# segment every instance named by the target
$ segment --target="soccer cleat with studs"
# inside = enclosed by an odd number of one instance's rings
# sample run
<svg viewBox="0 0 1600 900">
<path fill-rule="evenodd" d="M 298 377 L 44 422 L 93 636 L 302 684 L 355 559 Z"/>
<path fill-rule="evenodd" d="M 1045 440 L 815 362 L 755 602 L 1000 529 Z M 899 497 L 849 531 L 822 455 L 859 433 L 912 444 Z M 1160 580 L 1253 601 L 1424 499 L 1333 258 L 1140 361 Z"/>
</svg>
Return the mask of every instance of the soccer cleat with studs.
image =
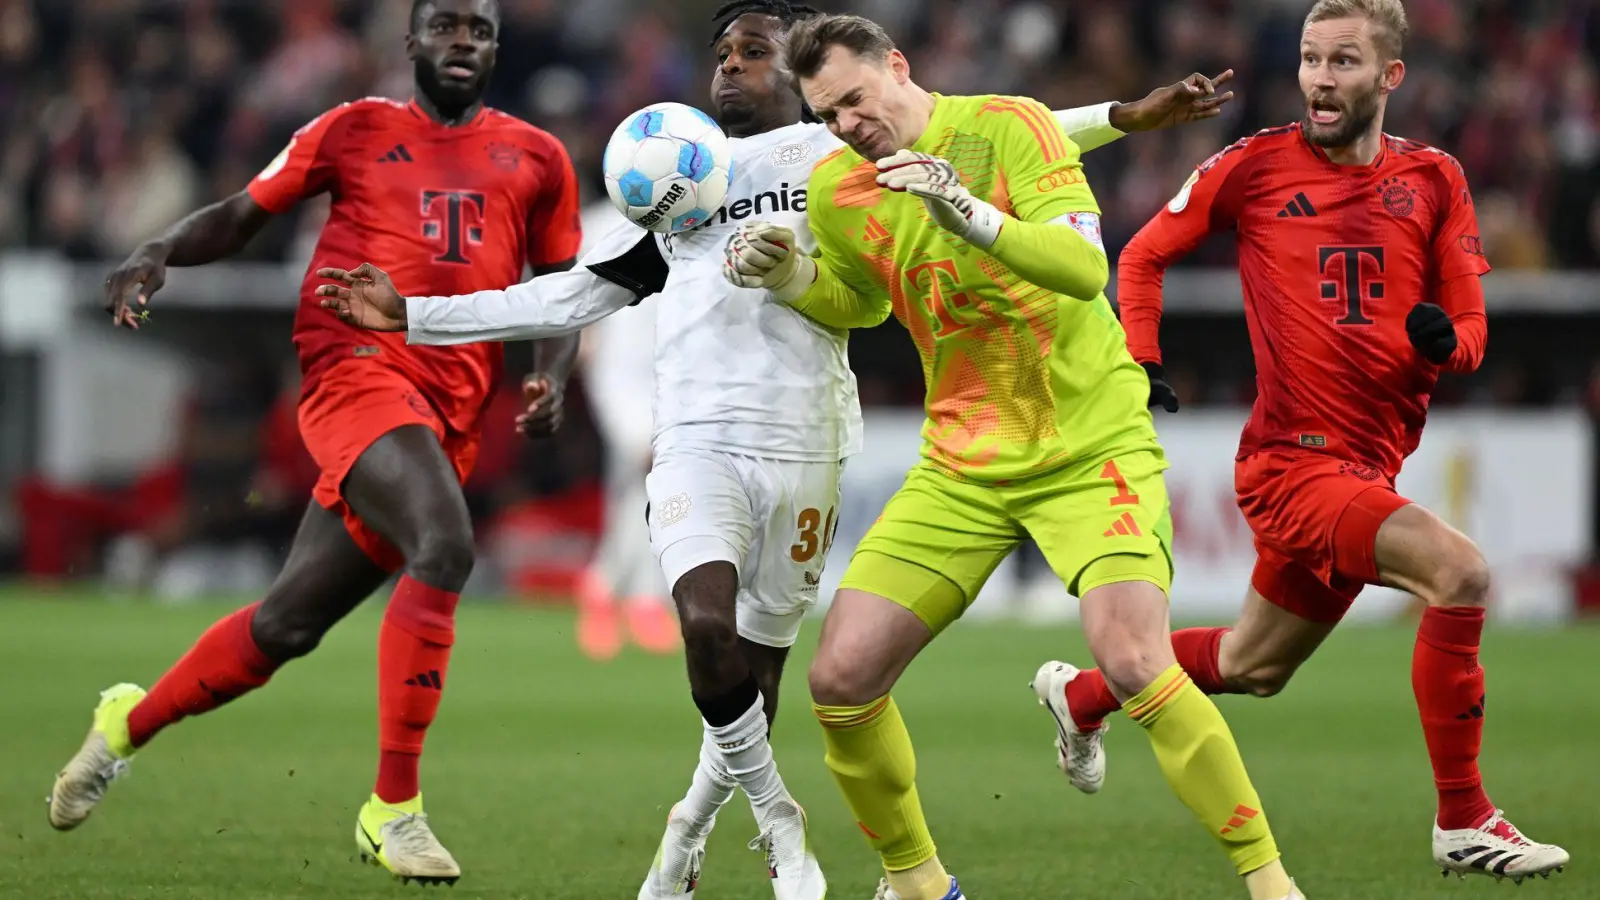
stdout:
<svg viewBox="0 0 1600 900">
<path fill-rule="evenodd" d="M 118 684 L 102 692 L 100 701 L 94 712 L 92 726 L 79 752 L 59 771 L 48 800 L 49 820 L 53 828 L 64 831 L 78 827 L 85 821 L 104 798 L 112 783 L 126 775 L 133 752 L 127 724 L 129 713 L 144 697 L 146 692 L 136 685 Z"/>
<path fill-rule="evenodd" d="M 1080 730 L 1072 719 L 1065 695 L 1066 685 L 1083 673 L 1078 668 L 1064 662 L 1050 661 L 1040 667 L 1030 684 L 1040 704 L 1050 712 L 1057 728 L 1056 748 L 1059 767 L 1074 787 L 1085 793 L 1096 793 L 1103 787 L 1106 765 L 1103 737 L 1110 726 L 1107 722 L 1092 730 Z"/>
<path fill-rule="evenodd" d="M 420 795 L 404 803 L 392 804 L 383 802 L 374 794 L 358 813 L 355 835 L 360 861 L 386 870 L 399 882 L 408 885 L 414 882 L 425 887 L 440 884 L 454 886 L 461 874 L 459 866 L 433 833 L 422 808 Z"/>
<path fill-rule="evenodd" d="M 790 798 L 785 795 L 757 815 L 762 827 L 761 833 L 749 843 L 749 849 L 762 853 L 776 900 L 822 900 L 827 894 L 826 880 L 815 856 L 809 847 L 806 818 L 803 809 Z"/>
<path fill-rule="evenodd" d="M 705 856 L 705 844 L 715 824 L 715 818 L 701 826 L 697 826 L 687 814 L 680 814 L 680 807 L 675 805 L 669 813 L 667 827 L 650 868 L 637 896 L 637 900 L 691 900 L 699 885 Z"/>
<path fill-rule="evenodd" d="M 1469 873 L 1491 877 L 1498 881 L 1509 878 L 1519 886 L 1524 879 L 1536 876 L 1548 879 L 1550 874 L 1562 872 L 1570 859 L 1568 852 L 1557 845 L 1536 843 L 1523 836 L 1501 813 L 1497 811 L 1478 828 L 1445 830 L 1435 824 L 1433 832 L 1433 857 L 1445 878 L 1453 873 L 1463 880 Z"/>
</svg>

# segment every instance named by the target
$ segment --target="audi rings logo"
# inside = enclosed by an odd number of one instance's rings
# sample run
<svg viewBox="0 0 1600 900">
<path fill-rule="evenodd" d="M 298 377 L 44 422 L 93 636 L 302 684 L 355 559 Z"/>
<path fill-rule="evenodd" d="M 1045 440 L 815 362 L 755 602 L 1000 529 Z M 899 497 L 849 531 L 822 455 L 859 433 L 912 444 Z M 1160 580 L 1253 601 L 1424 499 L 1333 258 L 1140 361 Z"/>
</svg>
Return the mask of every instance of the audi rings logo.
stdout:
<svg viewBox="0 0 1600 900">
<path fill-rule="evenodd" d="M 1470 255 L 1482 257 L 1484 254 L 1481 237 L 1478 235 L 1461 235 L 1458 240 L 1460 246 L 1463 251 Z"/>
<path fill-rule="evenodd" d="M 1081 169 L 1076 167 L 1069 167 L 1059 169 L 1041 176 L 1036 183 L 1037 192 L 1045 193 L 1065 187 L 1084 183 L 1085 179 Z"/>
</svg>

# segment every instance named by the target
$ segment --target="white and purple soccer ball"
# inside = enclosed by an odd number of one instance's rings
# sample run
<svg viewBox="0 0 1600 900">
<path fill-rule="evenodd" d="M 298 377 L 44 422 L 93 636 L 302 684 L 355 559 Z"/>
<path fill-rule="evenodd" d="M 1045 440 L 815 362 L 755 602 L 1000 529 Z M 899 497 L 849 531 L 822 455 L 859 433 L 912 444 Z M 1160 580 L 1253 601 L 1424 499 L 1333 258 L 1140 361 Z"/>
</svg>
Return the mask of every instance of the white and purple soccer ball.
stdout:
<svg viewBox="0 0 1600 900">
<path fill-rule="evenodd" d="M 615 207 L 636 224 L 653 232 L 676 233 L 691 229 L 707 221 L 724 204 L 733 170 L 732 150 L 728 138 L 707 113 L 682 103 L 666 102 L 649 105 L 626 118 L 612 134 L 602 159 L 607 191 Z"/>
</svg>

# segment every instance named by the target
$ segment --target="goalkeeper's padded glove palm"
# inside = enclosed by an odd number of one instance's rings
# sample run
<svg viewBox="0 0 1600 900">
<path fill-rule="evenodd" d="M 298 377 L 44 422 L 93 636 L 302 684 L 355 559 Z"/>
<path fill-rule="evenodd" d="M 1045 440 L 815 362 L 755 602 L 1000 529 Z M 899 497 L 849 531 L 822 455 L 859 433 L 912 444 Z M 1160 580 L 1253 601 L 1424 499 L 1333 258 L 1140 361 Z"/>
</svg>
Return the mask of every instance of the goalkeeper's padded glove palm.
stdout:
<svg viewBox="0 0 1600 900">
<path fill-rule="evenodd" d="M 1169 413 L 1176 413 L 1179 409 L 1179 403 L 1176 393 L 1166 379 L 1163 366 L 1159 363 L 1151 362 L 1146 362 L 1141 364 L 1146 372 L 1150 385 L 1150 391 L 1147 405 L 1151 407 L 1160 406 Z"/>
<path fill-rule="evenodd" d="M 992 205 L 973 196 L 960 182 L 960 175 L 949 162 L 938 157 L 903 149 L 893 155 L 877 161 L 877 184 L 890 190 L 914 194 L 922 200 L 932 218 L 942 227 L 984 250 L 991 248 L 997 239 L 1006 216 Z"/>
<path fill-rule="evenodd" d="M 737 287 L 769 290 L 781 302 L 790 302 L 802 296 L 817 276 L 816 263 L 807 255 L 797 251 L 795 236 L 792 230 L 784 226 L 761 222 L 742 224 L 725 245 L 724 278 Z"/>
<path fill-rule="evenodd" d="M 1437 304 L 1423 302 L 1415 305 L 1406 318 L 1406 330 L 1411 343 L 1422 356 L 1438 366 L 1448 362 L 1457 348 L 1458 340 L 1454 326 L 1447 312 Z"/>
</svg>

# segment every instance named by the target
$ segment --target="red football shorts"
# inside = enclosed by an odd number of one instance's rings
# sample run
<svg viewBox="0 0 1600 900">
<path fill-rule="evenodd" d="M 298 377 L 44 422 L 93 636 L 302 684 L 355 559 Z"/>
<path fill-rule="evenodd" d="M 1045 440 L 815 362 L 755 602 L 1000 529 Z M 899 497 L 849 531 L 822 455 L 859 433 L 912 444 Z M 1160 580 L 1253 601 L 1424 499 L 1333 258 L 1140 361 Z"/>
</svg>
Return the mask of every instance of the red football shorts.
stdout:
<svg viewBox="0 0 1600 900">
<path fill-rule="evenodd" d="M 1375 546 L 1378 529 L 1389 516 L 1411 502 L 1396 492 L 1392 481 L 1376 468 L 1320 455 L 1261 452 L 1236 461 L 1235 478 L 1237 502 L 1253 532 L 1258 559 L 1251 577 L 1252 587 L 1272 604 L 1306 620 L 1330 624 L 1340 621 L 1365 585 L 1377 583 Z"/>
<path fill-rule="evenodd" d="M 387 571 L 397 571 L 405 562 L 398 550 L 359 519 L 342 498 L 342 485 L 359 456 L 382 436 L 403 426 L 420 425 L 432 429 L 463 484 L 471 471 L 479 452 L 479 436 L 452 430 L 424 394 L 407 376 L 374 360 L 352 359 L 332 366 L 307 385 L 298 409 L 301 436 L 321 471 L 312 496 L 321 506 L 341 516 L 350 535 L 372 560 Z"/>
</svg>

